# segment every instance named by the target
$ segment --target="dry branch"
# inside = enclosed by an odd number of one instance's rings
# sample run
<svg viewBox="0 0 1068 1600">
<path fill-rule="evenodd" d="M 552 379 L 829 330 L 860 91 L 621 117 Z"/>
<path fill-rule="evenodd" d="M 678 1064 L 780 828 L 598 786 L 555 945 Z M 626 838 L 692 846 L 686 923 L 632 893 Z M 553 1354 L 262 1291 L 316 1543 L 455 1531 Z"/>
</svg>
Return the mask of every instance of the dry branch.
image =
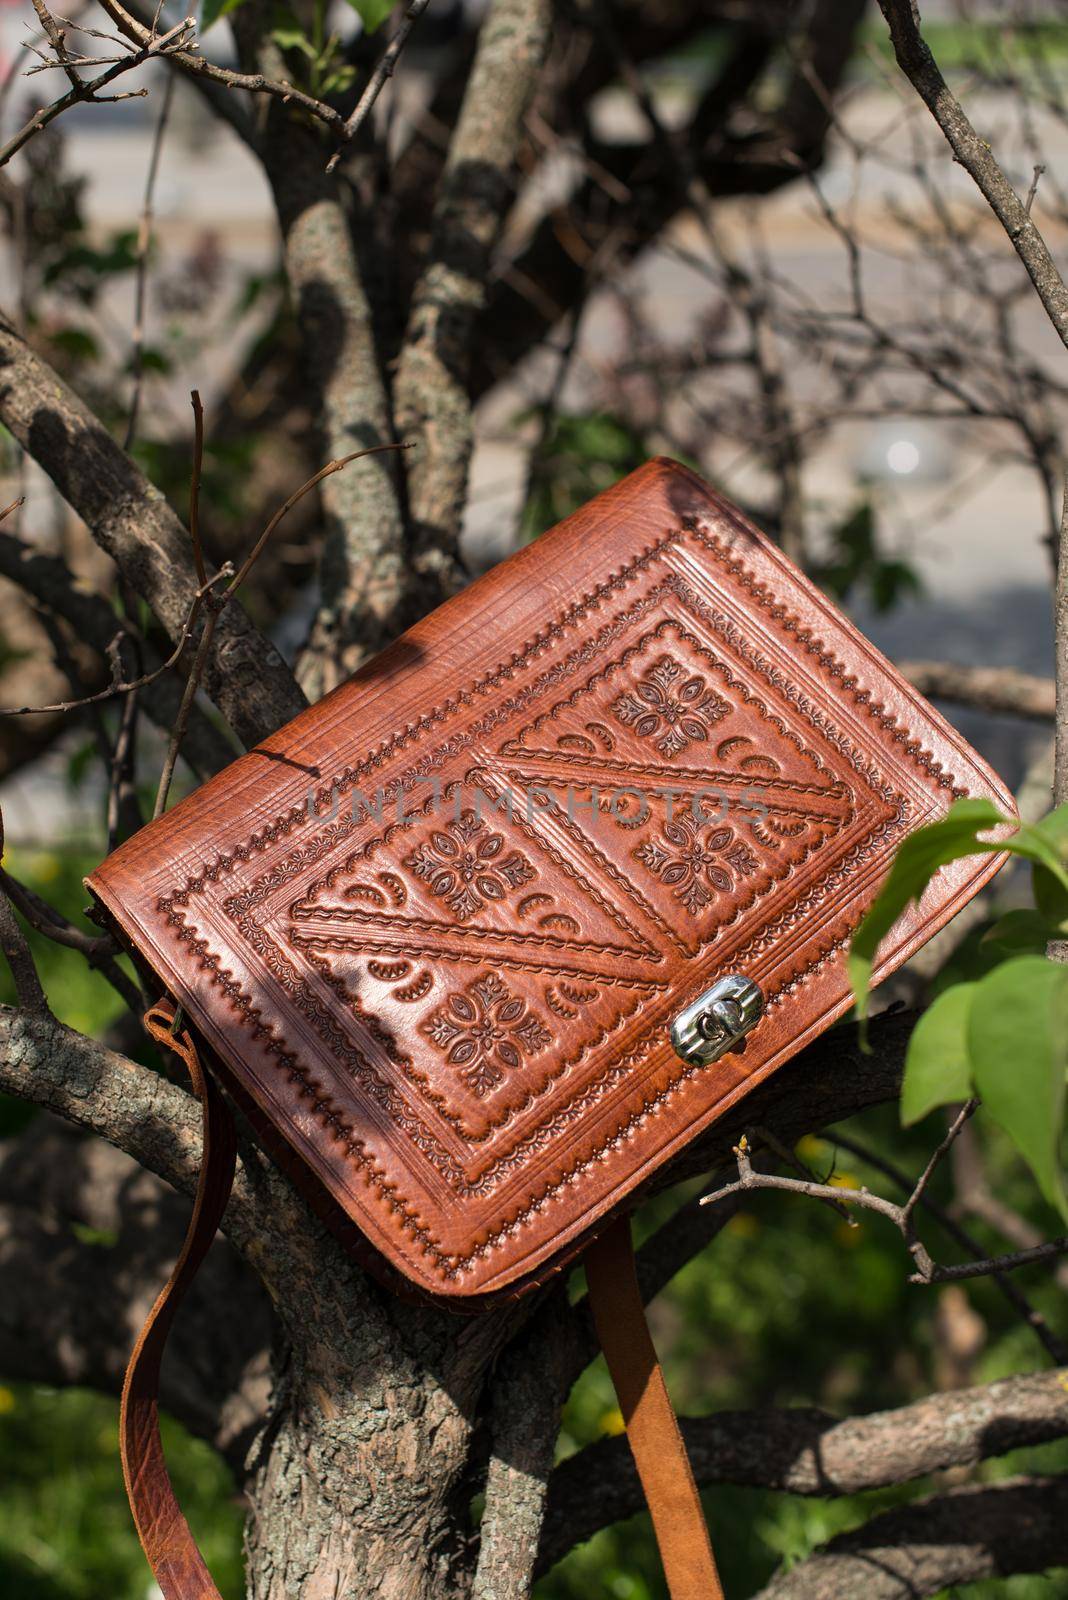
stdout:
<svg viewBox="0 0 1068 1600">
<path fill-rule="evenodd" d="M 920 31 L 919 12 L 914 0 L 878 0 L 890 32 L 897 62 L 929 109 L 963 168 L 968 172 L 1002 226 L 1027 271 L 1052 324 L 1063 342 L 1068 346 L 1068 289 L 1038 228 L 997 161 L 990 144 L 979 135 L 946 82 Z"/>
<path fill-rule="evenodd" d="M 182 640 L 197 587 L 187 532 L 161 495 L 111 437 L 103 425 L 4 318 L 0 317 L 0 419 L 24 450 L 42 466 L 71 508 L 83 518 L 91 533 L 154 612 L 173 641 Z M 219 625 L 215 648 L 206 676 L 205 689 L 244 743 L 253 744 L 296 714 L 306 703 L 278 651 L 250 623 L 238 603 L 230 603 Z"/>
<path fill-rule="evenodd" d="M 393 37 L 381 57 L 356 105 L 344 124 L 343 136 L 346 143 L 352 141 L 370 114 L 385 84 L 392 75 L 412 29 L 429 4 L 429 0 L 411 0 Z M 325 167 L 328 174 L 333 172 L 341 158 L 343 147 L 339 147 Z"/>
<path fill-rule="evenodd" d="M 68 92 L 50 105 L 40 108 L 28 122 L 0 148 L 0 167 L 5 165 L 39 132 L 74 105 L 87 102 L 102 103 L 124 98 L 142 97 L 148 92 L 142 89 L 126 95 L 101 97 L 99 92 L 120 76 L 150 59 L 162 56 L 174 56 L 187 41 L 188 36 L 195 26 L 195 18 L 188 17 L 162 35 L 148 34 L 138 47 L 114 63 L 96 78 L 88 82 L 77 78 Z"/>
<path fill-rule="evenodd" d="M 0 530 L 0 576 L 10 580 L 72 629 L 74 636 L 105 657 L 114 649 L 119 621 L 113 608 L 103 596 L 87 593 L 60 557 L 36 550 L 15 535 Z M 146 675 L 141 681 L 140 698 L 146 712 L 160 728 L 169 731 L 173 726 L 181 698 L 181 687 L 171 674 L 158 675 L 160 664 L 157 652 L 134 629 L 128 619 L 120 625 L 146 663 Z M 183 750 L 184 757 L 198 778 L 207 778 L 233 758 L 235 752 L 229 741 L 206 716 L 195 709 Z"/>
<path fill-rule="evenodd" d="M 730 1484 L 821 1498 L 852 1495 L 913 1480 L 950 1467 L 968 1467 L 1018 1448 L 1043 1444 L 1068 1435 L 1068 1395 L 1062 1371 L 1004 1379 L 990 1385 L 932 1395 L 905 1407 L 844 1420 L 812 1407 L 719 1413 L 680 1421 L 696 1480 L 703 1486 Z M 596 1441 L 565 1461 L 553 1473 L 537 1567 L 541 1572 L 601 1528 L 635 1514 L 642 1506 L 642 1492 L 624 1436 Z"/>
<path fill-rule="evenodd" d="M 513 170 L 525 111 L 535 86 L 549 38 L 551 9 L 546 0 L 494 0 L 482 25 L 475 58 L 441 178 L 428 257 L 413 292 L 405 338 L 397 370 L 395 401 L 399 431 L 420 446 L 409 473 L 409 501 L 415 536 L 414 562 L 438 597 L 456 584 L 456 558 L 473 436 L 468 380 L 476 321 L 485 304 L 490 255 L 512 200 Z"/>
<path fill-rule="evenodd" d="M 735 1149 L 739 1178 L 703 1198 L 701 1205 L 712 1205 L 760 1190 L 777 1190 L 840 1206 L 854 1206 L 881 1214 L 899 1230 L 916 1267 L 908 1281 L 918 1284 L 931 1284 L 1006 1272 L 1068 1253 L 1068 1237 L 1054 1239 L 1038 1246 L 972 1262 L 946 1267 L 935 1262 L 916 1233 L 916 1211 L 925 1198 L 927 1187 L 935 1170 L 978 1105 L 974 1099 L 961 1109 L 946 1135 L 933 1154 L 902 1205 L 869 1191 L 866 1187 L 851 1190 L 824 1183 L 757 1171 L 753 1165 L 748 1141 L 745 1137 Z"/>
<path fill-rule="evenodd" d="M 966 1486 L 878 1516 L 851 1533 L 840 1536 L 767 1586 L 754 1600 L 842 1600 L 842 1596 L 863 1595 L 865 1600 L 920 1600 L 959 1585 L 1021 1573 L 1042 1572 L 1068 1564 L 1068 1478 L 1015 1478 L 990 1486 Z"/>
<path fill-rule="evenodd" d="M 289 82 L 272 78 L 260 73 L 248 74 L 217 66 L 191 49 L 178 49 L 169 53 L 172 62 L 194 76 L 205 79 L 228 90 L 242 90 L 262 95 L 286 105 L 298 106 L 339 135 L 344 131 L 344 119 L 336 109 L 305 93 Z M 143 48 L 152 31 L 116 0 L 101 0 L 102 8 L 125 36 Z"/>
<path fill-rule="evenodd" d="M 900 664 L 900 671 L 926 696 L 951 701 L 993 714 L 1004 714 L 1044 721 L 1052 720 L 1054 713 L 1054 685 L 1052 680 L 1011 668 L 995 668 L 934 661 L 906 661 Z"/>
</svg>

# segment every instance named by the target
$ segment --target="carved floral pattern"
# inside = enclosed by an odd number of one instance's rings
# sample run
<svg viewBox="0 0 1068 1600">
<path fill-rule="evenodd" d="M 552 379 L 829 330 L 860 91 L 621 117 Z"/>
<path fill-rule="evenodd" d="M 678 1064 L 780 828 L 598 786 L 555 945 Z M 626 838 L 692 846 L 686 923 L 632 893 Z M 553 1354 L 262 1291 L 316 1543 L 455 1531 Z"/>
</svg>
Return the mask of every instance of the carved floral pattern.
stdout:
<svg viewBox="0 0 1068 1600">
<path fill-rule="evenodd" d="M 504 1071 L 520 1067 L 523 1055 L 534 1055 L 551 1042 L 551 1034 L 520 997 L 515 996 L 495 974 L 483 974 L 465 990 L 449 994 L 446 1004 L 427 1019 L 423 1029 L 432 1042 L 445 1052 L 447 1061 L 459 1069 L 462 1080 L 477 1097 L 484 1097 L 503 1080 Z"/>
<path fill-rule="evenodd" d="M 736 837 L 732 828 L 700 822 L 688 810 L 664 822 L 660 841 L 644 841 L 633 852 L 663 884 L 671 887 L 675 898 L 692 914 L 711 904 L 716 890 L 730 891 L 738 878 L 751 876 L 758 870 L 757 858 L 747 844 Z"/>
<path fill-rule="evenodd" d="M 453 823 L 435 830 L 403 860 L 415 875 L 427 884 L 433 894 L 443 899 L 460 921 L 464 921 L 482 908 L 487 901 L 504 901 L 513 890 L 535 878 L 535 870 L 518 850 L 507 852 L 503 835 L 489 830 L 473 810 L 465 810 Z"/>
<path fill-rule="evenodd" d="M 641 677 L 633 690 L 625 693 L 613 702 L 611 709 L 620 722 L 632 728 L 639 737 L 655 739 L 658 751 L 670 756 L 680 753 L 692 743 L 708 740 L 711 728 L 730 710 L 728 703 L 709 687 L 705 678 L 698 674 L 687 674 L 686 669 L 672 657 L 665 655 Z"/>
</svg>

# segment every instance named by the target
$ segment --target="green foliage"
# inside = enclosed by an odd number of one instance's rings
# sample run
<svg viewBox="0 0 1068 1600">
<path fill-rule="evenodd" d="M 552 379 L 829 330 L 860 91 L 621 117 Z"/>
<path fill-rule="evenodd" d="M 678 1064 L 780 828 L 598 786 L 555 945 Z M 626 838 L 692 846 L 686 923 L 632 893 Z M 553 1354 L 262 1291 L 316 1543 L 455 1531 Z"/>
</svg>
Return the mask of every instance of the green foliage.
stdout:
<svg viewBox="0 0 1068 1600">
<path fill-rule="evenodd" d="M 145 1600 L 149 1592 L 148 1570 L 129 1523 L 118 1454 L 117 1401 L 76 1389 L 61 1392 L 29 1385 L 0 1386 L 0 1473 L 5 1489 L 0 1499 L 0 1596 L 16 1600 Z M 192 1439 L 170 1419 L 163 1420 L 164 1441 L 179 1497 L 225 1600 L 240 1600 L 243 1592 L 240 1552 L 241 1513 L 225 1466 L 208 1446 Z"/>
<path fill-rule="evenodd" d="M 102 248 L 93 247 L 79 229 L 49 263 L 43 275 L 44 286 L 59 289 L 89 305 L 94 302 L 104 281 L 135 269 L 137 264 L 137 233 L 133 229 L 114 233 Z"/>
<path fill-rule="evenodd" d="M 520 521 L 520 538 L 527 543 L 646 461 L 651 452 L 648 440 L 622 419 L 608 412 L 572 413 L 557 411 L 543 418 L 543 435 L 532 453 L 529 470 L 528 495 Z M 527 421 L 537 413 L 525 412 L 515 419 L 517 423 Z"/>
<path fill-rule="evenodd" d="M 347 0 L 360 17 L 367 34 L 374 33 L 388 19 L 394 7 L 391 0 Z"/>
<path fill-rule="evenodd" d="M 200 15 L 200 32 L 204 33 L 219 20 L 235 11 L 243 0 L 204 0 Z"/>
<path fill-rule="evenodd" d="M 1042 870 L 1042 881 L 1068 895 L 1068 872 L 1057 841 L 1068 836 L 1068 806 L 1060 807 L 1039 824 L 1019 826 L 1011 837 L 990 841 L 979 836 L 995 828 L 1014 825 L 987 799 L 963 799 L 955 802 L 944 818 L 911 834 L 900 847 L 885 885 L 856 932 L 849 955 L 849 971 L 860 1016 L 865 1017 L 875 951 L 909 905 L 918 900 L 937 869 L 967 856 L 1005 851 L 1026 859 Z M 1060 930 L 1052 926 L 1050 937 Z"/>
<path fill-rule="evenodd" d="M 858 592 L 866 592 L 877 612 L 885 613 L 909 595 L 921 593 L 921 582 L 913 568 L 899 559 L 886 556 L 879 547 L 874 507 L 868 502 L 858 507 L 831 532 L 831 548 L 825 562 L 814 564 L 812 578 L 835 599 L 843 601 Z"/>
<path fill-rule="evenodd" d="M 1028 1164 L 1045 1199 L 1068 1220 L 1068 1203 L 1060 1161 L 1068 1055 L 1068 967 L 1045 956 L 1046 943 L 1063 936 L 1068 925 L 1068 806 L 1059 807 L 1035 824 L 1018 826 L 1012 836 L 991 840 L 980 836 L 1011 824 L 989 800 L 958 800 L 943 819 L 912 834 L 900 847 L 884 888 L 858 929 L 848 959 L 859 1014 L 865 1016 L 872 969 L 878 948 L 906 908 L 920 897 L 939 868 L 967 856 L 1004 850 L 1030 862 L 1038 907 L 1003 916 L 967 953 L 962 979 L 944 986 L 912 1033 L 907 1053 L 901 1105 L 902 1119 L 907 1125 L 936 1108 L 978 1095 Z"/>
<path fill-rule="evenodd" d="M 976 984 L 960 982 L 937 996 L 918 1022 L 911 1037 L 909 1051 L 910 1069 L 903 1083 L 901 1105 L 902 1120 L 906 1125 L 917 1121 L 939 1106 L 968 1100 L 971 1090 L 971 1074 L 968 1055 L 967 1034 L 969 1009 Z"/>
<path fill-rule="evenodd" d="M 338 33 L 326 33 L 326 0 L 314 0 L 311 11 L 311 25 L 307 27 L 307 14 L 288 6 L 279 5 L 275 9 L 271 38 L 288 56 L 294 70 L 294 81 L 309 94 L 324 100 L 344 92 L 355 80 L 355 68 L 345 60 L 343 46 Z M 362 14 L 363 5 L 353 5 Z M 372 9 L 378 0 L 371 0 Z M 382 17 L 389 14 L 388 6 Z"/>
<path fill-rule="evenodd" d="M 1022 955 L 997 967 L 973 987 L 967 1007 L 966 1032 L 967 1054 L 975 1088 L 987 1110 L 1005 1130 L 1027 1160 L 1046 1199 L 1068 1220 L 1068 1208 L 1059 1161 L 1065 1098 L 1065 1072 L 1068 1065 L 1068 966 L 1037 955 Z"/>
</svg>

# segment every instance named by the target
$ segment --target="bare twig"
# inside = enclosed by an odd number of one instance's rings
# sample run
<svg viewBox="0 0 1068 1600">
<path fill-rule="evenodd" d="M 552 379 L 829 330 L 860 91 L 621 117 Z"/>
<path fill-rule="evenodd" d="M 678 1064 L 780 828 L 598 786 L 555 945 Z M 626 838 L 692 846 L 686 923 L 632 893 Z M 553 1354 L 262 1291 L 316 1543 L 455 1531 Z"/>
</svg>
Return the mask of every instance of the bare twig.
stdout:
<svg viewBox="0 0 1068 1600">
<path fill-rule="evenodd" d="M 251 570 L 274 531 L 293 506 L 324 479 L 339 471 L 352 462 L 363 457 L 391 451 L 411 449 L 410 443 L 387 443 L 352 452 L 328 463 L 291 494 L 271 518 L 225 592 L 225 599 L 234 593 L 247 578 Z"/>
<path fill-rule="evenodd" d="M 298 106 L 338 133 L 343 131 L 344 119 L 337 110 L 300 90 L 288 81 L 272 79 L 260 73 L 247 74 L 218 66 L 196 53 L 194 48 L 179 48 L 168 52 L 170 61 L 190 73 L 210 80 L 231 89 L 241 89 L 265 95 L 281 102 Z M 102 8 L 126 37 L 143 47 L 151 36 L 151 30 L 141 23 L 116 0 L 101 0 Z"/>
<path fill-rule="evenodd" d="M 355 137 L 370 113 L 382 89 L 395 70 L 397 61 L 414 26 L 429 4 L 429 0 L 411 0 L 393 37 L 374 70 L 359 100 L 342 128 L 342 139 L 346 145 Z M 343 152 L 343 146 L 339 146 L 328 162 L 326 169 L 327 173 L 334 172 Z"/>
<path fill-rule="evenodd" d="M 144 380 L 144 352 L 145 314 L 149 255 L 151 243 L 155 186 L 173 98 L 175 77 L 168 74 L 155 128 L 146 180 L 136 248 L 135 300 L 131 358 L 133 387 L 123 446 L 127 452 L 131 449 L 136 433 Z M 199 581 L 204 582 L 204 576 L 201 572 Z"/>
<path fill-rule="evenodd" d="M 0 708 L 0 717 L 70 712 L 92 704 L 98 704 L 120 695 L 132 693 L 153 683 L 177 663 L 192 636 L 203 599 L 220 583 L 232 577 L 233 569 L 231 563 L 227 563 L 196 591 L 178 640 L 169 657 L 156 668 L 133 680 L 122 681 L 118 646 L 123 636 L 123 629 L 119 631 L 109 650 L 113 663 L 113 682 L 107 687 L 94 694 L 77 699 L 38 707 Z"/>
<path fill-rule="evenodd" d="M 137 724 L 139 697 L 136 690 L 124 697 L 120 714 L 118 735 L 109 762 L 109 787 L 106 817 L 108 848 L 109 852 L 115 847 L 123 833 L 133 833 L 141 823 L 141 817 L 135 777 L 136 763 Z"/>
<path fill-rule="evenodd" d="M 50 1011 L 30 948 L 6 894 L 0 894 L 0 949 L 11 972 L 19 1005 L 27 1012 L 35 1016 L 49 1015 Z"/>
<path fill-rule="evenodd" d="M 194 446 L 190 488 L 189 530 L 198 582 L 202 585 L 208 582 L 200 534 L 199 515 L 199 502 L 203 461 L 204 437 L 204 411 L 199 391 L 194 388 L 191 392 L 191 402 L 194 419 Z"/>
<path fill-rule="evenodd" d="M 181 704 L 163 764 L 153 811 L 153 820 L 162 815 L 165 809 L 172 779 L 195 699 L 213 644 L 215 631 L 219 615 L 219 607 L 212 605 L 209 609 L 190 672 L 185 684 Z M 229 589 L 223 596 L 221 604 L 225 604 Z"/>
<path fill-rule="evenodd" d="M 0 511 L 0 524 L 4 521 L 25 503 L 25 495 L 21 495 Z"/>
<path fill-rule="evenodd" d="M 195 25 L 195 18 L 188 17 L 159 37 L 148 34 L 139 47 L 112 65 L 98 77 L 88 82 L 79 79 L 65 95 L 48 106 L 39 109 L 29 121 L 0 148 L 0 166 L 5 165 L 38 133 L 73 105 L 90 101 L 104 103 L 120 99 L 144 97 L 148 90 L 142 89 L 116 96 L 101 96 L 100 91 L 121 75 L 155 57 L 173 55 L 183 47 Z"/>
<path fill-rule="evenodd" d="M 72 85 L 76 87 L 80 86 L 80 81 L 66 47 L 65 33 L 50 14 L 43 0 L 32 0 L 44 34 L 55 54 L 55 61 L 46 61 L 45 66 L 54 66 L 58 63 L 63 69 Z"/>
<path fill-rule="evenodd" d="M 1033 177 L 1025 201 L 1025 211 L 1030 215 L 1041 177 L 1046 172 L 1045 164 L 1035 164 L 1033 170 Z"/>
<path fill-rule="evenodd" d="M 162 770 L 153 815 L 155 819 L 164 813 L 174 771 L 192 708 L 206 664 L 210 657 L 216 623 L 222 610 L 248 576 L 275 530 L 294 505 L 323 480 L 358 459 L 385 451 L 410 448 L 403 444 L 387 444 L 356 451 L 328 463 L 291 494 L 270 519 L 250 552 L 220 597 L 208 596 L 208 614 L 191 670 L 186 683 L 181 704 Z M 194 405 L 194 414 L 198 425 L 193 474 L 193 495 L 198 497 L 200 477 L 199 453 L 202 448 L 202 416 L 197 395 Z M 196 550 L 198 566 L 203 564 L 198 535 Z"/>
<path fill-rule="evenodd" d="M 1068 1236 L 1062 1236 L 1037 1246 L 987 1258 L 980 1261 L 955 1264 L 946 1266 L 936 1264 L 928 1277 L 917 1273 L 910 1278 L 911 1282 L 933 1283 L 950 1282 L 1014 1270 L 1020 1267 L 1048 1260 L 1068 1254 Z"/>
<path fill-rule="evenodd" d="M 944 1137 L 931 1155 L 904 1206 L 902 1212 L 910 1239 L 913 1232 L 913 1219 L 916 1208 L 922 1201 L 935 1171 L 960 1134 L 965 1125 L 974 1114 L 979 1104 L 978 1099 L 973 1097 L 967 1101 L 953 1119 Z"/>
<path fill-rule="evenodd" d="M 10 902 L 36 931 L 53 942 L 77 952 L 108 981 L 139 1019 L 144 1007 L 144 1000 L 138 988 L 116 963 L 117 945 L 108 935 L 90 935 L 78 928 L 34 891 L 13 877 L 4 869 L 0 869 L 0 885 Z"/>
<path fill-rule="evenodd" d="M 897 62 L 930 110 L 958 160 L 972 178 L 1002 226 L 1027 271 L 1050 320 L 1063 342 L 1068 346 L 1068 289 L 1042 236 L 993 154 L 990 144 L 979 135 L 948 86 L 920 31 L 918 9 L 913 0 L 878 0 L 888 25 Z"/>
<path fill-rule="evenodd" d="M 755 1170 L 752 1162 L 749 1142 L 744 1136 L 735 1147 L 739 1178 L 705 1197 L 700 1204 L 715 1204 L 733 1196 L 760 1190 L 778 1190 L 841 1205 L 855 1206 L 882 1214 L 898 1228 L 917 1269 L 909 1278 L 910 1283 L 925 1284 L 998 1273 L 1068 1252 L 1068 1238 L 1055 1240 L 1035 1249 L 984 1259 L 957 1267 L 944 1268 L 934 1262 L 915 1230 L 915 1211 L 925 1200 L 926 1191 L 934 1172 L 979 1104 L 973 1099 L 963 1106 L 901 1206 L 864 1188 L 852 1189 Z"/>
<path fill-rule="evenodd" d="M 1000 1291 L 1025 1324 L 1031 1328 L 1057 1366 L 1068 1366 L 1068 1347 L 1049 1325 L 1043 1314 L 1034 1307 L 1011 1278 L 995 1267 L 989 1274 Z M 836 1131 L 833 1137 L 836 1144 L 876 1170 L 880 1171 L 905 1194 L 911 1193 L 912 1180 L 895 1164 L 848 1135 Z M 927 1194 L 920 1203 L 942 1230 L 978 1263 L 988 1259 L 978 1240 L 950 1214 Z"/>
</svg>

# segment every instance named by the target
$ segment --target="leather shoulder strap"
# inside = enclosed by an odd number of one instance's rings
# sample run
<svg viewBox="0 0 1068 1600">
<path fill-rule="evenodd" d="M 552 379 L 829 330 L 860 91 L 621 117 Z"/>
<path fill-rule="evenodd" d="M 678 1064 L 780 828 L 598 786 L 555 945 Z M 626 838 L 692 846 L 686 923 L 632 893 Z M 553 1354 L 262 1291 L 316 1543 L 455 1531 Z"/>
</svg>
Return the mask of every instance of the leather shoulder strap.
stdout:
<svg viewBox="0 0 1068 1600">
<path fill-rule="evenodd" d="M 177 1033 L 175 1008 L 165 1001 L 147 1011 L 144 1026 L 161 1047 L 174 1052 L 184 1061 L 201 1104 L 204 1148 L 194 1207 L 183 1247 L 169 1279 L 150 1312 L 134 1348 L 125 1375 L 120 1414 L 120 1446 L 126 1490 L 141 1543 L 164 1600 L 221 1600 L 174 1494 L 163 1452 L 159 1426 L 158 1395 L 162 1353 L 178 1308 L 217 1232 L 231 1191 L 236 1162 L 236 1137 L 232 1117 L 214 1081 L 205 1073 L 189 1032 Z"/>
<path fill-rule="evenodd" d="M 701 1504 L 686 1451 L 648 1328 L 637 1279 L 629 1217 L 617 1220 L 586 1249 L 585 1264 L 592 1313 L 627 1428 L 628 1439 L 651 1516 L 672 1600 L 723 1600 L 723 1593 Z"/>
<path fill-rule="evenodd" d="M 222 1600 L 174 1494 L 163 1451 L 159 1425 L 158 1396 L 162 1355 L 174 1318 L 221 1222 L 232 1187 L 237 1153 L 233 1119 L 213 1079 L 205 1073 L 189 1032 L 177 1032 L 174 1006 L 164 1001 L 147 1011 L 143 1022 L 155 1041 L 184 1060 L 202 1108 L 203 1157 L 192 1216 L 180 1255 L 137 1340 L 125 1375 L 120 1416 L 120 1446 L 125 1484 L 138 1535 L 164 1600 Z M 613 1223 L 586 1251 L 585 1264 L 594 1319 L 620 1403 L 634 1459 L 649 1507 L 672 1600 L 724 1600 L 695 1482 L 648 1329 L 637 1282 L 629 1218 Z"/>
</svg>

